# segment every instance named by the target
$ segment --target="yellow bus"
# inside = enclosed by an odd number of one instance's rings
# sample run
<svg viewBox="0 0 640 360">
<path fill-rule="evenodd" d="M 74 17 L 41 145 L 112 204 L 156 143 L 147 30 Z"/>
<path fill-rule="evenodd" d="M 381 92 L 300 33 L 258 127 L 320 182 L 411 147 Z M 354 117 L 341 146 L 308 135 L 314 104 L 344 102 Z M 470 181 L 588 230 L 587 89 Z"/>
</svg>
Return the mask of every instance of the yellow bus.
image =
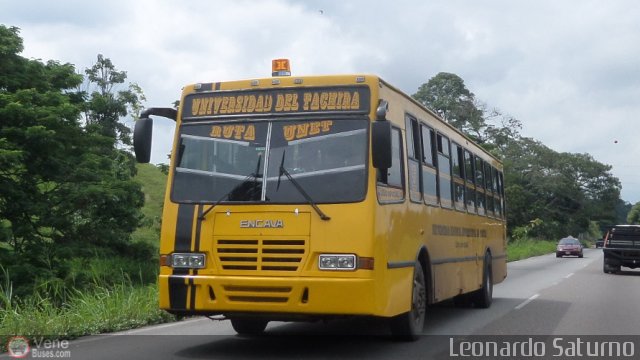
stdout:
<svg viewBox="0 0 640 360">
<path fill-rule="evenodd" d="M 422 332 L 427 305 L 449 299 L 483 308 L 491 305 L 493 285 L 506 278 L 505 208 L 501 162 L 422 105 L 374 75 L 290 76 L 285 66 L 285 73 L 275 72 L 271 78 L 193 84 L 184 87 L 178 110 L 167 108 L 149 108 L 135 124 L 134 147 L 138 162 L 150 162 L 153 114 L 176 120 L 176 129 L 163 212 L 160 247 L 159 302 L 162 309 L 177 315 L 202 315 L 228 319 L 239 334 L 261 334 L 269 321 L 302 321 L 349 316 L 371 316 L 388 318 L 391 334 L 399 339 L 414 339 Z"/>
</svg>

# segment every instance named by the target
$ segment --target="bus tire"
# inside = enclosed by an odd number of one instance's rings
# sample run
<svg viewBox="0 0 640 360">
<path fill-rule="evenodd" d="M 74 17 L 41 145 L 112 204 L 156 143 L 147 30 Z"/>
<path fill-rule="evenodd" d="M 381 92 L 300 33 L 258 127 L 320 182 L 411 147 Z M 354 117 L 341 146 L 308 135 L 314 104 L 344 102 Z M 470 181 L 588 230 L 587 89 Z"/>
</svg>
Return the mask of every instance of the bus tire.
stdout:
<svg viewBox="0 0 640 360">
<path fill-rule="evenodd" d="M 475 306 L 479 308 L 489 308 L 492 302 L 493 288 L 492 261 L 491 255 L 487 252 L 484 257 L 483 274 L 483 278 L 482 287 L 472 293 L 472 299 Z"/>
<path fill-rule="evenodd" d="M 405 341 L 415 341 L 422 332 L 424 327 L 427 302 L 427 285 L 422 265 L 417 261 L 414 267 L 412 289 L 411 310 L 407 312 L 394 317 L 390 319 L 390 330 L 395 339 Z"/>
<path fill-rule="evenodd" d="M 247 317 L 240 317 L 236 318 L 232 318 L 230 319 L 233 329 L 240 335 L 250 336 L 254 336 L 262 334 L 266 328 L 268 321 L 266 320 Z"/>
</svg>

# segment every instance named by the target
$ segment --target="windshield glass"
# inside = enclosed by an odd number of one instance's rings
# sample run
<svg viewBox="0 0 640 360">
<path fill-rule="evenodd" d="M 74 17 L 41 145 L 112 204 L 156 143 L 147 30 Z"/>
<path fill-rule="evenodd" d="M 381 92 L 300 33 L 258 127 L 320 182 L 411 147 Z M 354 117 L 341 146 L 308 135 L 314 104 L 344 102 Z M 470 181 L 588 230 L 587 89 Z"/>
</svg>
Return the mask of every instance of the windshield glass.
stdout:
<svg viewBox="0 0 640 360">
<path fill-rule="evenodd" d="M 172 199 L 177 202 L 214 203 L 218 201 L 288 203 L 306 203 L 305 198 L 280 170 L 281 164 L 316 203 L 352 202 L 364 199 L 366 182 L 367 136 L 367 120 L 350 120 L 328 119 L 322 120 L 227 123 L 219 124 L 186 124 L 181 127 L 178 150 L 178 156 L 172 191 Z"/>
<path fill-rule="evenodd" d="M 560 240 L 560 244 L 563 245 L 579 245 L 579 241 L 577 239 L 571 238 L 564 238 Z"/>
</svg>

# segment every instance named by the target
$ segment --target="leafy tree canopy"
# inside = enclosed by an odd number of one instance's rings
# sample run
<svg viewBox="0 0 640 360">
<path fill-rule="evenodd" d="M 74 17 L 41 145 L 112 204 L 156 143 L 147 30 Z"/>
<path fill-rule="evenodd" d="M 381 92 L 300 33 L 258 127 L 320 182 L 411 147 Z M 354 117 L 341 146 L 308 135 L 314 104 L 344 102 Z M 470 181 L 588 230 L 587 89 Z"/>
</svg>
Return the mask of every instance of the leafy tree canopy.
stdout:
<svg viewBox="0 0 640 360">
<path fill-rule="evenodd" d="M 76 91 L 84 78 L 77 74 L 73 65 L 50 61 L 46 63 L 21 57 L 22 43 L 18 29 L 0 25 L 0 61 L 2 69 L 0 76 L 0 262 L 20 286 L 32 286 L 37 280 L 47 276 L 65 279 L 69 258 L 75 256 L 92 256 L 97 251 L 104 254 L 115 253 L 126 254 L 130 234 L 138 225 L 144 197 L 139 184 L 132 180 L 134 161 L 130 154 L 116 147 L 113 133 L 94 131 L 90 125 L 84 126 L 80 114 L 89 108 L 95 118 L 106 118 L 112 115 L 102 113 Z"/>
<path fill-rule="evenodd" d="M 88 126 L 97 130 L 100 134 L 114 139 L 125 145 L 131 145 L 131 130 L 119 120 L 129 114 L 137 116 L 142 108 L 141 102 L 145 100 L 144 95 L 140 87 L 134 83 L 130 83 L 126 89 L 121 89 L 127 78 L 126 72 L 117 70 L 111 60 L 99 53 L 96 63 L 90 68 L 85 70 L 89 90 L 84 93 L 88 98 L 84 108 L 86 121 Z"/>
<path fill-rule="evenodd" d="M 637 202 L 631 209 L 628 214 L 627 219 L 627 223 L 630 224 L 639 224 L 640 226 L 640 202 Z"/>
<path fill-rule="evenodd" d="M 477 137 L 486 125 L 481 110 L 477 107 L 474 94 L 468 90 L 463 81 L 459 76 L 451 73 L 441 72 L 419 87 L 418 91 L 412 96 L 417 100 L 427 107 L 434 111 L 446 121 L 455 127 Z"/>
</svg>

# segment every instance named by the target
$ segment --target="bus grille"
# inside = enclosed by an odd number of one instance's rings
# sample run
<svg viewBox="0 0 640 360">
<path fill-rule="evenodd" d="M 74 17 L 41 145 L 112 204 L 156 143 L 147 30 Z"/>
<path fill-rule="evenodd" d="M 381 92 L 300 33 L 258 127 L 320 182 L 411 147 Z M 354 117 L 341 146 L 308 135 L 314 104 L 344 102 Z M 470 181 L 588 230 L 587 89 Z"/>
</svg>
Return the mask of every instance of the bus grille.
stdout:
<svg viewBox="0 0 640 360">
<path fill-rule="evenodd" d="M 216 257 L 223 270 L 246 271 L 274 271 L 293 272 L 298 271 L 304 257 L 306 248 L 305 240 L 282 240 L 262 239 L 250 240 L 240 239 L 236 240 L 218 239 L 216 242 Z"/>
<path fill-rule="evenodd" d="M 250 286 L 241 286 L 225 285 L 223 288 L 227 296 L 228 301 L 233 302 L 273 303 L 286 303 L 289 299 L 292 288 L 288 287 Z"/>
</svg>

